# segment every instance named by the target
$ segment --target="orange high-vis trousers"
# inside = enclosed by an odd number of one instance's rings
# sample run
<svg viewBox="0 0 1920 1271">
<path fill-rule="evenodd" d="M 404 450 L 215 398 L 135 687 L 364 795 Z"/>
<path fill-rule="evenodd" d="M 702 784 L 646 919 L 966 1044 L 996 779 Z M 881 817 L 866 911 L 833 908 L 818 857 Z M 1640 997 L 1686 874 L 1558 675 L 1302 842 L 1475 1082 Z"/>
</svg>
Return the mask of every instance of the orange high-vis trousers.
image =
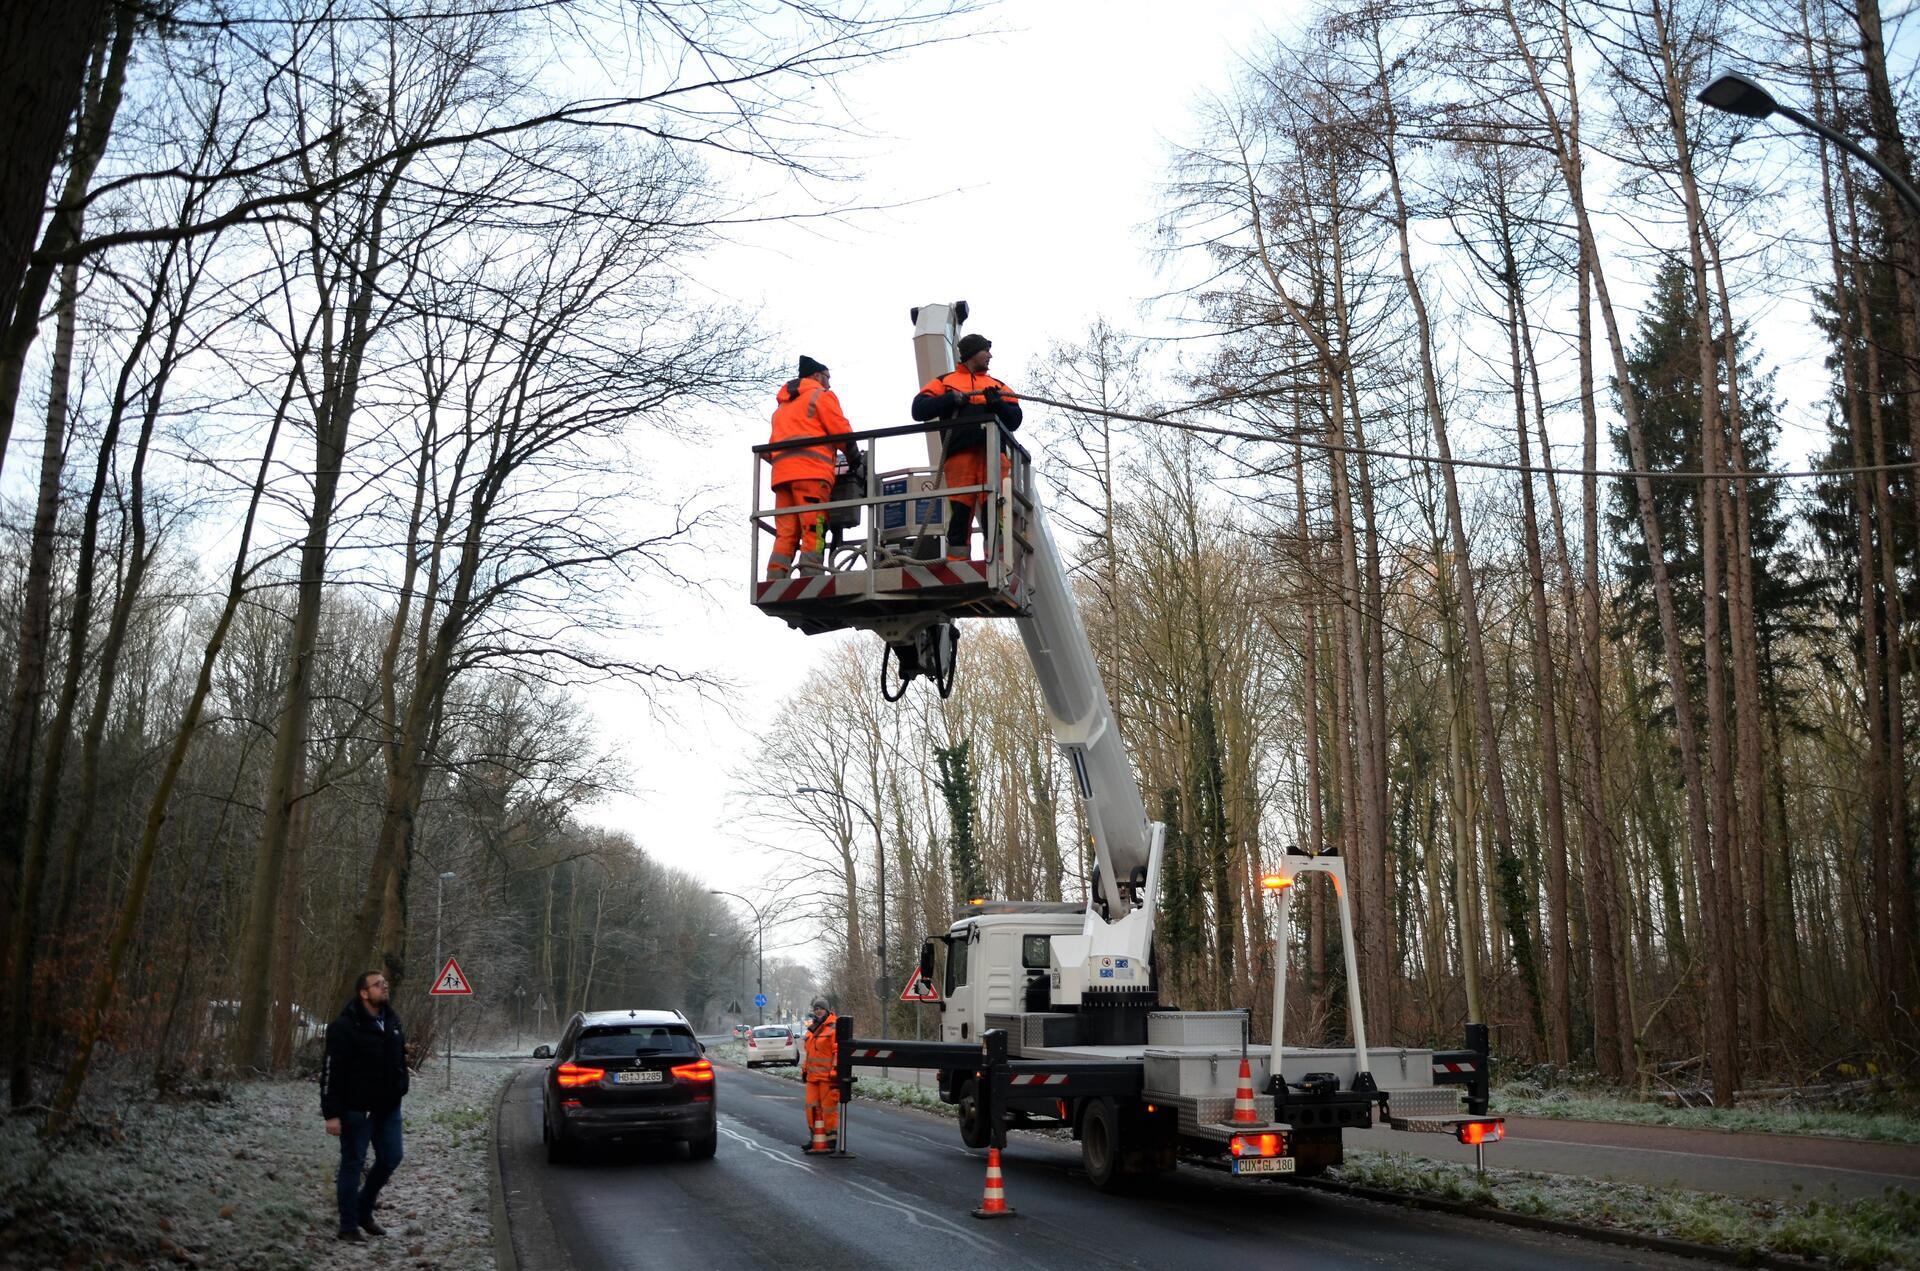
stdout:
<svg viewBox="0 0 1920 1271">
<path fill-rule="evenodd" d="M 943 466 L 943 483 L 949 487 L 986 485 L 986 450 L 982 447 L 960 451 L 946 456 Z M 951 502 L 963 505 L 976 512 L 983 506 L 986 494 L 979 492 L 951 496 Z M 1011 476 L 1011 464 L 1007 454 L 1001 453 L 1000 460 L 1002 481 Z"/>
<path fill-rule="evenodd" d="M 837 1082 L 832 1080 L 807 1080 L 805 1084 L 805 1108 L 807 1120 L 807 1132 L 810 1139 L 817 1110 L 825 1115 L 825 1134 L 831 1139 L 837 1136 L 839 1121 L 840 1093 Z"/>
<path fill-rule="evenodd" d="M 820 552 L 826 526 L 826 514 L 819 512 L 777 515 L 775 543 L 767 564 L 767 576 L 773 579 L 786 578 L 793 563 L 796 548 L 809 555 Z M 817 479 L 782 483 L 773 486 L 776 511 L 823 503 L 829 500 L 831 482 Z"/>
</svg>

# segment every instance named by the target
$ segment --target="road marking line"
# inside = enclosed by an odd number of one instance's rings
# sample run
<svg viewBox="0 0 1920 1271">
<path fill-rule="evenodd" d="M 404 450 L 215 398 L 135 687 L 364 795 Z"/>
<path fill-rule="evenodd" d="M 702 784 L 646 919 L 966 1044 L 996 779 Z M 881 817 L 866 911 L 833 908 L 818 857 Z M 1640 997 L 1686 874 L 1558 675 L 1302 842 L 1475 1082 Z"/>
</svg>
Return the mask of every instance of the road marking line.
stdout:
<svg viewBox="0 0 1920 1271">
<path fill-rule="evenodd" d="M 746 1135 L 730 1128 L 727 1125 L 716 1123 L 717 1130 L 738 1142 L 748 1150 L 781 1164 L 796 1168 L 811 1174 L 818 1172 L 814 1167 L 769 1147 L 750 1135 Z"/>
<path fill-rule="evenodd" d="M 974 1250 L 984 1253 L 996 1252 L 991 1244 L 942 1216 L 907 1203 L 893 1196 L 851 1178 L 844 1178 L 846 1185 L 867 1194 L 868 1202 L 882 1208 L 900 1213 L 913 1226 L 925 1230 L 946 1232 Z"/>
</svg>

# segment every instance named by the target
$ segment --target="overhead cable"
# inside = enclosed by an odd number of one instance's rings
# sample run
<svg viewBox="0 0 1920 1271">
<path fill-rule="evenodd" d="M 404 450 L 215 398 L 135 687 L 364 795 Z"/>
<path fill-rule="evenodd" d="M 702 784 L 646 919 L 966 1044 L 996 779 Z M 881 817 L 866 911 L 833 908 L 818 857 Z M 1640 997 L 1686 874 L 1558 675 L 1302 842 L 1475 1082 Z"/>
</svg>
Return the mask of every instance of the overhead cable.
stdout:
<svg viewBox="0 0 1920 1271">
<path fill-rule="evenodd" d="M 1191 433 L 1270 444 L 1297 445 L 1314 451 L 1444 466 L 1532 475 L 1688 481 L 1800 479 L 1913 471 L 1920 466 L 1920 461 L 1800 470 L 1726 470 L 1713 472 L 1680 470 L 1592 469 L 1462 458 L 1348 445 L 1291 432 L 1281 435 L 1175 420 L 1173 415 L 1216 407 L 1219 401 L 1203 401 L 1172 407 L 1151 416 L 1083 404 L 1060 401 L 1022 392 L 1019 400 L 1078 413 L 1152 425 Z"/>
</svg>

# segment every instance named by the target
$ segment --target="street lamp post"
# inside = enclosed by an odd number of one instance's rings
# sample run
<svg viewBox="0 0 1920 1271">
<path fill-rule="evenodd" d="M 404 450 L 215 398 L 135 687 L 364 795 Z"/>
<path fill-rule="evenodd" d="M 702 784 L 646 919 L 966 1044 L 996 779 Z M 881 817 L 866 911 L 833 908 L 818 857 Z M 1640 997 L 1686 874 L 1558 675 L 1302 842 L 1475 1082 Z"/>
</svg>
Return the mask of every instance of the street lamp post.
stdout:
<svg viewBox="0 0 1920 1271">
<path fill-rule="evenodd" d="M 764 997 L 764 923 L 759 907 L 742 895 L 720 889 L 708 889 L 711 894 L 727 896 L 737 899 L 748 906 L 755 916 L 758 945 L 757 974 L 756 1023 L 764 1024 L 764 1007 L 758 1005 L 758 998 Z"/>
<path fill-rule="evenodd" d="M 890 980 L 886 954 L 887 944 L 886 871 L 881 833 L 875 818 L 865 805 L 840 792 L 813 786 L 796 787 L 796 793 L 825 795 L 836 799 L 859 810 L 868 821 L 875 835 L 878 888 L 879 930 L 877 950 L 880 973 L 880 1035 L 884 1039 L 889 1036 L 888 1004 L 884 995 L 889 991 Z"/>
<path fill-rule="evenodd" d="M 1749 77 L 1736 73 L 1725 73 L 1715 79 L 1697 95 L 1697 100 L 1710 107 L 1745 118 L 1760 120 L 1777 114 L 1822 138 L 1871 167 L 1900 197 L 1915 220 L 1920 225 L 1920 195 L 1909 182 L 1877 156 L 1835 129 L 1776 99 L 1768 89 Z"/>
</svg>

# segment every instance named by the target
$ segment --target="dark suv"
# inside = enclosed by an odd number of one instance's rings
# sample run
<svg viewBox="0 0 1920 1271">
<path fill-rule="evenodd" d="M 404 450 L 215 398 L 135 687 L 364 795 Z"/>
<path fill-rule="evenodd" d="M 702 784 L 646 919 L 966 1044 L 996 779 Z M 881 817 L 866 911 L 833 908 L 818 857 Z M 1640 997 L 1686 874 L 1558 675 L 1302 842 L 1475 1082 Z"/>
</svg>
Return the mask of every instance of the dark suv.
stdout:
<svg viewBox="0 0 1920 1271">
<path fill-rule="evenodd" d="M 585 1140 L 614 1139 L 628 1141 L 681 1140 L 694 1160 L 712 1159 L 717 1147 L 714 1070 L 688 1021 L 677 1012 L 628 1010 L 576 1014 L 566 1028 L 544 1081 L 543 1134 L 550 1163 L 564 1163 Z"/>
</svg>

